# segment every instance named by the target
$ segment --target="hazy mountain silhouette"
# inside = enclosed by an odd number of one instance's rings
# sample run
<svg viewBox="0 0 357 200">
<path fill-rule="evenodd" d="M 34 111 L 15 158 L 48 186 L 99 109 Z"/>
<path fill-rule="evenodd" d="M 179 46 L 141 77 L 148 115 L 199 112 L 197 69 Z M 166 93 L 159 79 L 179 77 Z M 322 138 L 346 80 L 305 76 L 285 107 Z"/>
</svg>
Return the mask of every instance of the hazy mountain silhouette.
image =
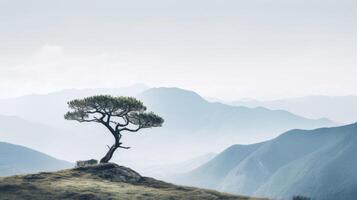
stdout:
<svg viewBox="0 0 357 200">
<path fill-rule="evenodd" d="M 130 86 L 110 89 L 106 88 L 88 89 L 68 89 L 57 92 L 46 94 L 36 94 L 23 96 L 15 98 L 4 99 L 0 99 L 0 115 L 7 115 L 16 116 L 20 117 L 29 121 L 34 121 L 39 122 L 50 125 L 63 127 L 67 124 L 63 118 L 64 113 L 68 110 L 67 102 L 73 99 L 86 97 L 94 95 L 103 94 L 108 94 L 118 96 L 122 95 L 127 96 L 134 96 L 139 93 L 147 89 L 147 86 L 140 84 Z"/>
<path fill-rule="evenodd" d="M 4 142 L 0 142 L 0 176 L 7 176 L 17 174 L 34 173 L 42 171 L 54 171 L 62 169 L 69 168 L 73 167 L 73 164 L 68 162 L 56 159 L 45 154 L 25 147 Z"/>
<path fill-rule="evenodd" d="M 169 180 L 186 183 L 191 185 L 195 185 L 206 188 L 219 188 L 219 185 L 231 170 L 239 164 L 243 160 L 258 148 L 265 143 L 256 143 L 258 144 L 246 145 L 234 145 L 228 148 L 208 162 L 186 174 L 181 174 L 178 172 L 170 177 L 168 177 Z"/>
<path fill-rule="evenodd" d="M 12 116 L 0 116 L 0 140 L 6 142 L 25 146 L 45 153 L 54 157 L 66 160 L 73 161 L 80 159 L 89 159 L 98 153 L 102 153 L 101 147 L 105 148 L 106 137 L 102 137 L 98 142 L 98 137 L 104 135 L 102 132 L 99 136 L 94 132 L 89 135 L 86 128 L 81 132 L 71 131 L 41 123 L 28 121 L 18 117 Z M 85 142 L 81 142 L 85 137 Z M 66 153 L 70 150 L 70 154 Z"/>
<path fill-rule="evenodd" d="M 217 134 L 226 134 L 231 133 L 238 136 L 243 130 L 245 136 L 250 133 L 254 133 L 258 136 L 264 134 L 269 137 L 281 131 L 286 131 L 295 128 L 314 128 L 336 124 L 326 119 L 320 119 L 316 120 L 304 118 L 282 110 L 270 110 L 262 107 L 256 108 L 252 108 L 231 106 L 220 103 L 210 103 L 194 92 L 175 88 L 152 88 L 141 93 L 138 97 L 143 100 L 148 107 L 156 112 L 161 114 L 166 120 L 164 129 L 169 129 L 177 131 L 193 132 Z"/>
<path fill-rule="evenodd" d="M 287 132 L 272 140 L 257 144 L 249 145 L 236 145 L 232 146 L 204 165 L 176 179 L 177 182 L 198 186 L 217 189 L 221 191 L 244 194 L 253 194 L 257 196 L 265 196 L 273 198 L 287 198 L 297 194 L 309 196 L 315 199 L 345 199 L 343 200 L 355 199 L 357 192 L 357 174 L 355 169 L 357 168 L 357 157 L 354 155 L 357 150 L 357 123 L 350 125 L 332 128 L 323 128 L 309 131 L 307 130 L 294 130 Z"/>
<path fill-rule="evenodd" d="M 230 103 L 231 105 L 252 107 L 256 107 L 261 106 L 271 109 L 281 109 L 289 111 L 299 115 L 304 116 L 310 118 L 321 118 L 326 117 L 334 121 L 344 123 L 353 123 L 357 121 L 357 96 L 307 96 L 307 97 L 284 99 L 269 101 L 243 100 Z"/>
<path fill-rule="evenodd" d="M 63 147 L 65 150 L 68 144 L 65 140 L 59 139 L 65 135 L 67 136 L 74 135 L 66 132 L 61 129 L 56 128 L 43 124 L 35 122 L 31 122 L 18 117 L 12 116 L 0 116 L 0 137 L 1 141 L 3 141 L 25 146 L 31 148 L 38 150 L 46 150 L 46 153 L 57 154 L 51 150 L 57 149 L 58 152 L 63 151 Z M 59 148 L 58 145 L 61 145 L 62 148 Z"/>
<path fill-rule="evenodd" d="M 141 86 L 115 89 L 69 90 L 43 95 L 33 95 L 9 99 L 0 100 L 0 114 L 19 116 L 27 122 L 19 122 L 14 118 L 11 123 L 0 123 L 0 134 L 7 134 L 5 140 L 9 142 L 24 145 L 49 154 L 58 158 L 72 161 L 83 159 L 95 158 L 99 159 L 105 153 L 107 145 L 112 143 L 111 135 L 106 133 L 105 128 L 97 124 L 81 124 L 77 122 L 66 121 L 63 116 L 67 109 L 67 101 L 74 99 L 96 94 L 127 95 L 135 95 L 144 102 L 148 109 L 164 117 L 165 122 L 163 127 L 155 130 L 145 130 L 140 134 L 127 134 L 124 139 L 125 144 L 132 147 L 129 151 L 118 151 L 113 160 L 135 168 L 155 165 L 159 165 L 179 162 L 211 152 L 218 152 L 235 143 L 252 143 L 275 137 L 278 133 L 295 128 L 304 128 L 308 129 L 326 126 L 333 126 L 335 123 L 325 119 L 316 120 L 304 118 L 282 110 L 271 110 L 263 108 L 253 108 L 231 106 L 219 103 L 210 103 L 194 92 L 175 88 L 154 88 L 146 90 Z M 66 154 L 52 144 L 54 143 L 63 145 L 72 154 Z M 27 124 L 32 123 L 26 128 L 17 125 L 21 123 Z M 162 154 L 163 148 L 168 153 Z"/>
<path fill-rule="evenodd" d="M 143 168 L 144 169 L 137 169 L 141 171 L 141 173 L 145 174 L 148 176 L 150 176 L 161 179 L 170 180 L 172 176 L 172 175 L 180 173 L 186 173 L 191 171 L 204 164 L 209 161 L 217 155 L 213 153 L 208 153 L 182 162 L 170 164 L 162 165 L 155 165 Z"/>
</svg>

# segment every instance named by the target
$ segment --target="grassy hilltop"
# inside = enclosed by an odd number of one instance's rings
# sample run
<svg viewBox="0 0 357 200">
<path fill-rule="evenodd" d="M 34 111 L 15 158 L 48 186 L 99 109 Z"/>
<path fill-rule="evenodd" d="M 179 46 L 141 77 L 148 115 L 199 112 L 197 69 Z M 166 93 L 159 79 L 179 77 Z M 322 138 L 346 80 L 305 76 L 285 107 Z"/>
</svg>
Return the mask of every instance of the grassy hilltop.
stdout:
<svg viewBox="0 0 357 200">
<path fill-rule="evenodd" d="M 163 199 L 167 200 L 184 199 L 203 199 L 208 200 L 212 199 L 229 200 L 259 200 L 256 198 L 237 196 L 221 193 L 215 191 L 175 185 L 156 180 L 152 178 L 143 177 L 136 172 L 128 168 L 109 163 L 110 164 L 102 164 L 95 166 L 71 169 L 50 173 L 46 172 L 35 174 L 6 177 L 0 178 L 0 200 L 11 199 L 36 199 L 40 200 L 55 199 L 76 199 L 80 200 L 89 199 L 118 199 L 123 200 L 128 199 L 152 199 L 158 200 Z"/>
</svg>

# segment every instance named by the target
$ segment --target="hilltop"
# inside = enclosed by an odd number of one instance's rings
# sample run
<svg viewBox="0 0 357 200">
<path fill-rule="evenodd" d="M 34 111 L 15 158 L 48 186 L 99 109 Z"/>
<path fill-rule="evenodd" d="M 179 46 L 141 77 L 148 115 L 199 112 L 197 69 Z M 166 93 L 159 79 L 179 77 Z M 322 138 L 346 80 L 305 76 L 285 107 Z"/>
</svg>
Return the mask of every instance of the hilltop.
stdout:
<svg viewBox="0 0 357 200">
<path fill-rule="evenodd" d="M 254 200 L 259 200 L 255 198 L 231 195 L 214 191 L 190 187 L 179 186 L 142 176 L 136 172 L 128 168 L 111 163 L 107 164 L 101 164 L 93 166 L 70 169 L 51 173 L 47 172 L 19 176 L 15 176 L 0 178 L 0 182 L 1 200 L 20 199 L 36 199 L 40 200 L 55 199 L 73 199 L 77 200 L 88 199 L 119 199 L 123 200 L 128 199 L 153 199 L 157 200 L 164 199 L 203 199 L 245 200 L 249 199 Z"/>
</svg>

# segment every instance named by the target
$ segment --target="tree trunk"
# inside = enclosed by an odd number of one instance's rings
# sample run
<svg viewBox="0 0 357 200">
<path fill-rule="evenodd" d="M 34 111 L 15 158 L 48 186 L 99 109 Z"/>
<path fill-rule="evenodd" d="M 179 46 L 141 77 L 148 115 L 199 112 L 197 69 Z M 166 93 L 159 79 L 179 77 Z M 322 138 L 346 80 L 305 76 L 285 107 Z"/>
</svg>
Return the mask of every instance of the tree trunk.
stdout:
<svg viewBox="0 0 357 200">
<path fill-rule="evenodd" d="M 106 154 L 100 161 L 100 163 L 108 163 L 112 157 L 115 151 L 119 146 L 119 143 L 115 143 L 114 145 L 110 147 L 110 148 Z"/>
<path fill-rule="evenodd" d="M 115 139 L 115 143 L 110 147 L 107 153 L 100 161 L 100 163 L 108 163 L 111 159 L 113 156 L 113 155 L 117 148 L 119 148 L 121 143 L 119 142 L 121 137 L 122 136 L 116 135 L 116 134 L 112 132 L 113 135 Z"/>
</svg>

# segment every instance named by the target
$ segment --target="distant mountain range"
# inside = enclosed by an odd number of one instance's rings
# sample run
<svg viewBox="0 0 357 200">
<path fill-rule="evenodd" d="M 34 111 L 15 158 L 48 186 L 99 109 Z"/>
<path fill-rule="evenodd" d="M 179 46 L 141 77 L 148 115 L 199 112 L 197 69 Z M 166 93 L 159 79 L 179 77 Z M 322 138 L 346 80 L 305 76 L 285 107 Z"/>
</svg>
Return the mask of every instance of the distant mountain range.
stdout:
<svg viewBox="0 0 357 200">
<path fill-rule="evenodd" d="M 67 102 L 73 99 L 86 97 L 94 95 L 103 94 L 108 94 L 118 96 L 124 95 L 125 96 L 135 96 L 149 88 L 144 85 L 139 84 L 135 85 L 126 87 L 109 89 L 107 88 L 89 89 L 68 89 L 57 92 L 46 94 L 36 94 L 23 96 L 15 98 L 0 99 L 0 115 L 17 116 L 29 121 L 38 122 L 49 125 L 55 126 L 59 126 L 62 128 L 69 123 L 64 123 L 63 115 L 67 110 Z"/>
<path fill-rule="evenodd" d="M 111 135 L 107 133 L 105 129 L 98 124 L 81 124 L 77 122 L 63 120 L 63 116 L 67 109 L 67 102 L 73 99 L 98 94 L 103 94 L 135 96 L 142 100 L 149 109 L 164 117 L 165 121 L 164 126 L 160 128 L 145 130 L 140 134 L 129 134 L 124 137 L 125 143 L 133 148 L 125 152 L 119 151 L 113 159 L 134 168 L 156 165 L 165 165 L 169 163 L 175 163 L 190 159 L 211 152 L 217 152 L 234 143 L 252 143 L 275 137 L 278 133 L 295 128 L 303 128 L 307 129 L 337 125 L 326 119 L 309 119 L 281 110 L 271 110 L 264 108 L 252 108 L 232 106 L 219 103 L 210 103 L 194 92 L 177 88 L 154 88 L 148 89 L 143 85 L 124 88 L 112 89 L 66 90 L 59 92 L 41 95 L 32 95 L 9 99 L 0 99 L 0 115 L 9 115 L 17 117 L 3 116 L 0 120 L 0 135 L 8 142 L 24 145 L 47 153 L 58 158 L 72 161 L 83 159 L 95 158 L 99 159 L 105 153 L 107 145 L 112 143 Z M 53 143 L 60 144 L 66 151 L 58 147 Z M 163 148 L 167 153 L 161 154 Z M 70 150 L 71 154 L 65 153 Z"/>
<path fill-rule="evenodd" d="M 102 142 L 106 141 L 104 137 L 101 141 L 94 142 L 98 136 L 96 133 L 88 134 L 84 131 L 80 132 L 76 132 L 74 128 L 72 131 L 62 129 L 61 127 L 55 127 L 41 123 L 29 121 L 16 116 L 4 116 L 0 115 L 0 140 L 6 142 L 22 145 L 30 148 L 35 149 L 57 158 L 73 161 L 80 159 L 84 159 L 91 158 L 96 151 L 102 152 L 98 148 Z M 79 148 L 84 146 L 88 148 L 91 147 L 93 151 L 88 151 L 88 149 Z M 80 140 L 83 140 L 85 137 L 85 143 L 80 145 Z M 68 155 L 68 150 L 75 152 Z M 101 145 L 105 147 L 105 143 Z"/>
<path fill-rule="evenodd" d="M 175 182 L 182 184 L 186 184 L 239 194 L 261 196 L 280 199 L 281 198 L 285 199 L 295 195 L 302 195 L 311 197 L 315 199 L 333 200 L 337 199 L 352 200 L 356 198 L 357 194 L 357 156 L 355 155 L 357 151 L 357 123 L 345 126 L 330 128 L 322 128 L 314 130 L 291 130 L 272 140 L 260 143 L 249 145 L 233 145 L 202 166 L 188 173 L 179 175 L 175 178 Z"/>
<path fill-rule="evenodd" d="M 11 175 L 20 174 L 34 173 L 44 171 L 54 171 L 73 167 L 73 164 L 68 162 L 56 159 L 45 154 L 25 147 L 4 142 L 0 142 L 0 176 L 7 176 Z"/>
<path fill-rule="evenodd" d="M 252 143 L 272 138 L 279 133 L 295 128 L 311 129 L 313 128 L 333 126 L 337 124 L 327 119 L 309 119 L 281 110 L 270 110 L 262 107 L 254 108 L 232 106 L 219 103 L 210 103 L 194 92 L 177 88 L 154 88 L 148 89 L 143 85 L 124 88 L 112 89 L 66 90 L 59 92 L 42 95 L 33 95 L 9 99 L 0 99 L 0 115 L 5 115 L 3 121 L 9 120 L 12 122 L 0 123 L 0 137 L 6 137 L 6 141 L 27 146 L 47 153 L 58 158 L 73 161 L 81 159 L 94 158 L 98 159 L 105 153 L 107 145 L 112 143 L 111 135 L 107 133 L 105 129 L 98 124 L 80 124 L 76 122 L 63 120 L 63 116 L 67 109 L 67 102 L 75 98 L 80 98 L 97 94 L 103 94 L 135 96 L 142 100 L 149 109 L 164 117 L 165 122 L 163 127 L 143 131 L 139 134 L 128 134 L 124 136 L 125 143 L 133 148 L 125 152 L 119 151 L 113 159 L 134 168 L 139 165 L 148 166 L 179 162 L 211 152 L 217 152 L 234 143 Z M 53 143 L 64 145 L 66 152 L 56 147 Z M 29 125 L 23 126 L 17 126 L 22 123 Z M 9 115 L 21 118 L 9 117 L 5 119 Z M 65 153 L 70 150 L 71 154 Z M 163 154 L 164 149 L 167 153 Z"/>
<path fill-rule="evenodd" d="M 357 122 L 357 96 L 308 96 L 306 97 L 274 100 L 272 101 L 242 100 L 228 103 L 228 104 L 237 106 L 256 107 L 265 107 L 271 109 L 280 109 L 284 110 L 309 118 L 322 118 L 326 117 L 334 121 L 347 124 Z"/>
<path fill-rule="evenodd" d="M 143 100 L 149 109 L 161 114 L 166 119 L 165 128 L 177 131 L 185 131 L 190 133 L 191 131 L 198 132 L 223 134 L 232 133 L 236 135 L 241 131 L 245 131 L 246 134 L 253 132 L 261 134 L 269 132 L 269 134 L 276 134 L 276 131 L 287 130 L 294 128 L 314 128 L 324 126 L 330 126 L 336 123 L 326 119 L 309 119 L 281 110 L 271 110 L 261 107 L 255 108 L 251 108 L 239 106 L 231 106 L 220 103 L 210 103 L 194 92 L 177 88 L 151 88 L 138 95 L 139 99 Z"/>
</svg>

